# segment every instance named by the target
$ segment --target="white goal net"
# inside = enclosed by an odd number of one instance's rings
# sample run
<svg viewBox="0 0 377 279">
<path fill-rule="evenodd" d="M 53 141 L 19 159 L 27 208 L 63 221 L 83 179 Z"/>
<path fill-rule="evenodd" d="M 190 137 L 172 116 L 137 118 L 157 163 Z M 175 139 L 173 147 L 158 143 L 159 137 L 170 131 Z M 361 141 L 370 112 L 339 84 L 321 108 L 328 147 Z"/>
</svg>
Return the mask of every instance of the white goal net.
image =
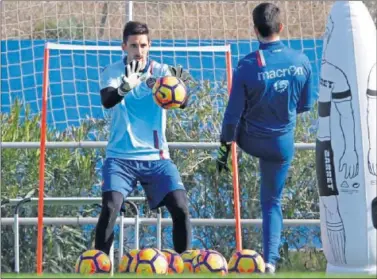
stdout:
<svg viewBox="0 0 377 279">
<path fill-rule="evenodd" d="M 225 1 L 221 2 L 203 1 L 172 2 L 140 1 L 129 2 L 101 1 L 42 2 L 36 1 L 4 1 L 2 12 L 2 24 L 1 59 L 2 69 L 1 112 L 8 112 L 16 99 L 29 106 L 32 112 L 37 113 L 41 112 L 41 98 L 43 67 L 43 51 L 46 40 L 54 43 L 106 46 L 119 46 L 124 24 L 130 18 L 148 23 L 154 47 L 166 49 L 150 53 L 152 58 L 168 64 L 182 64 L 200 84 L 210 83 L 209 91 L 215 94 L 225 94 L 224 85 L 226 81 L 226 63 L 223 52 L 206 52 L 200 47 L 223 46 L 230 45 L 233 67 L 239 59 L 259 46 L 253 34 L 251 11 L 259 2 Z M 48 123 L 55 128 L 63 129 L 71 125 L 79 125 L 83 119 L 104 117 L 104 112 L 101 106 L 98 91 L 98 77 L 102 67 L 121 58 L 121 51 L 74 51 L 68 50 L 53 50 L 50 55 L 50 87 Z M 322 45 L 321 38 L 331 1 L 305 1 L 292 3 L 288 1 L 275 1 L 283 10 L 285 28 L 282 37 L 289 46 L 301 50 L 307 54 L 313 64 L 315 78 L 318 78 L 318 68 Z M 211 104 L 214 110 L 222 112 L 224 107 L 222 101 Z M 375 19 L 375 5 L 371 0 L 368 4 Z M 188 52 L 183 47 L 193 47 L 197 49 L 193 52 Z"/>
</svg>

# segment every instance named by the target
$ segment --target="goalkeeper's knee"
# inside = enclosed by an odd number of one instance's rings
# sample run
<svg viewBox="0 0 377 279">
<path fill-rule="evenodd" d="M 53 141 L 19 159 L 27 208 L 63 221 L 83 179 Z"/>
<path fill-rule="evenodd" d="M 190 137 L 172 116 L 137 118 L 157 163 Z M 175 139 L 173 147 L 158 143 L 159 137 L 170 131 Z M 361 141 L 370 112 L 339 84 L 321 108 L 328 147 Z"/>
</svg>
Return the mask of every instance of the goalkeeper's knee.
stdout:
<svg viewBox="0 0 377 279">
<path fill-rule="evenodd" d="M 103 210 L 109 212 L 109 217 L 112 218 L 116 219 L 117 216 L 121 209 L 124 200 L 123 195 L 119 192 L 114 191 L 110 191 L 108 192 L 104 192 L 103 195 L 102 202 Z"/>
<path fill-rule="evenodd" d="M 173 223 L 177 221 L 183 221 L 183 222 L 189 218 L 188 200 L 187 198 L 186 191 L 182 190 L 177 190 L 170 193 L 164 198 L 164 202 L 166 206 L 172 217 Z"/>
<path fill-rule="evenodd" d="M 110 191 L 108 192 L 104 192 L 102 196 L 102 208 L 99 220 L 100 226 L 101 224 L 104 228 L 109 227 L 113 228 L 115 224 L 117 216 L 121 209 L 123 202 L 123 196 L 121 193 L 114 191 Z"/>
<path fill-rule="evenodd" d="M 164 199 L 164 203 L 171 215 L 173 223 L 173 238 L 174 250 L 180 253 L 184 252 L 186 250 L 190 249 L 191 245 L 191 241 L 192 235 L 190 219 L 189 215 L 188 202 L 187 196 L 185 190 L 177 190 L 168 194 Z"/>
</svg>

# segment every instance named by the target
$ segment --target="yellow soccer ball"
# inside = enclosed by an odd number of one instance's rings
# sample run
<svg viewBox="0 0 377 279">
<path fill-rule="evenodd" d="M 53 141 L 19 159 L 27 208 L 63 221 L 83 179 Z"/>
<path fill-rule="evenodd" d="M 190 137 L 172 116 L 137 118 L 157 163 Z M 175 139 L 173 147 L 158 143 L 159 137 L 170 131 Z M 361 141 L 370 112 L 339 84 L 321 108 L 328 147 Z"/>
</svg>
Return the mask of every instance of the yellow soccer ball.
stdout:
<svg viewBox="0 0 377 279">
<path fill-rule="evenodd" d="M 184 83 L 179 79 L 175 77 L 171 76 L 167 76 L 159 78 L 156 82 L 152 88 L 153 98 L 156 104 L 165 109 L 174 109 L 178 108 L 186 101 L 187 97 L 187 89 Z"/>
<path fill-rule="evenodd" d="M 181 254 L 181 258 L 183 259 L 184 267 L 184 273 L 192 273 L 194 272 L 193 267 L 193 260 L 196 256 L 200 254 L 201 250 L 187 250 L 182 253 Z"/>
<path fill-rule="evenodd" d="M 264 273 L 265 271 L 265 263 L 261 255 L 255 251 L 254 250 L 244 249 L 245 250 L 238 251 L 234 253 L 230 259 L 228 264 L 229 272 L 236 273 Z"/>
<path fill-rule="evenodd" d="M 132 249 L 124 254 L 122 257 L 121 261 L 120 261 L 118 269 L 120 273 L 127 273 L 131 272 L 130 269 L 131 263 L 133 259 L 135 256 L 139 251 L 138 249 Z"/>
<path fill-rule="evenodd" d="M 199 255 L 194 258 L 193 263 L 194 272 L 197 273 L 214 273 L 222 275 L 226 275 L 228 272 L 228 267 L 227 262 L 223 255 L 220 253 L 214 250 L 202 250 Z"/>
<path fill-rule="evenodd" d="M 109 273 L 111 271 L 112 265 L 109 257 L 103 252 L 99 250 L 93 250 L 95 249 L 91 250 L 88 250 L 82 253 L 78 258 L 76 262 L 75 268 L 75 272 L 81 274 Z"/>
<path fill-rule="evenodd" d="M 154 248 L 144 248 L 137 253 L 134 257 L 131 263 L 130 268 L 130 272 L 134 272 L 138 274 L 168 274 L 168 262 L 166 258 L 163 253 L 158 250 Z"/>
<path fill-rule="evenodd" d="M 178 253 L 171 249 L 163 249 L 160 251 L 164 254 L 167 259 L 169 265 L 168 269 L 168 273 L 170 274 L 179 273 L 183 273 L 184 267 L 184 263 L 182 258 Z"/>
</svg>

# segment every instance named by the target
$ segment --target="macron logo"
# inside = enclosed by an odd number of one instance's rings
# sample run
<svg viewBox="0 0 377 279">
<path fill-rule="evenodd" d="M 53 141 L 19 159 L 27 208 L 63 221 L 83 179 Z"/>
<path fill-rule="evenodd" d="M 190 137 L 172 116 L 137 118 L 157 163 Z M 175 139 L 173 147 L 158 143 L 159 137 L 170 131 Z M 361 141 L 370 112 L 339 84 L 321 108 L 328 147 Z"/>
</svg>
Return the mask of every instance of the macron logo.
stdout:
<svg viewBox="0 0 377 279">
<path fill-rule="evenodd" d="M 277 69 L 258 73 L 258 80 L 267 80 L 271 79 L 284 77 L 289 76 L 297 76 L 304 75 L 304 71 L 303 67 L 299 66 L 300 67 L 293 66 L 289 66 L 291 67 L 281 69 Z"/>
</svg>

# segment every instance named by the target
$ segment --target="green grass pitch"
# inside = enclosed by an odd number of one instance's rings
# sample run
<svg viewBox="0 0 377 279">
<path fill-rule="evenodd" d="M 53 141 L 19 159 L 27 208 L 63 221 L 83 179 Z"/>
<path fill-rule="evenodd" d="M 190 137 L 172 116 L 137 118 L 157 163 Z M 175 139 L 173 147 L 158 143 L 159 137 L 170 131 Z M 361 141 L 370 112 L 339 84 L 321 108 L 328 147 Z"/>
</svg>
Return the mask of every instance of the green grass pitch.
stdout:
<svg viewBox="0 0 377 279">
<path fill-rule="evenodd" d="M 108 275 L 89 275 L 85 276 L 76 274 L 45 274 L 41 275 L 33 274 L 23 274 L 5 273 L 1 274 L 1 278 L 276 278 L 274 279 L 281 278 L 376 278 L 375 275 L 357 275 L 353 274 L 331 275 L 326 275 L 325 273 L 309 272 L 293 273 L 295 272 L 285 273 L 278 273 L 274 275 L 260 274 L 241 275 L 235 274 L 229 274 L 225 276 L 221 276 L 214 274 L 190 274 L 168 275 L 146 275 L 124 274 L 114 274 L 114 276 Z"/>
</svg>

